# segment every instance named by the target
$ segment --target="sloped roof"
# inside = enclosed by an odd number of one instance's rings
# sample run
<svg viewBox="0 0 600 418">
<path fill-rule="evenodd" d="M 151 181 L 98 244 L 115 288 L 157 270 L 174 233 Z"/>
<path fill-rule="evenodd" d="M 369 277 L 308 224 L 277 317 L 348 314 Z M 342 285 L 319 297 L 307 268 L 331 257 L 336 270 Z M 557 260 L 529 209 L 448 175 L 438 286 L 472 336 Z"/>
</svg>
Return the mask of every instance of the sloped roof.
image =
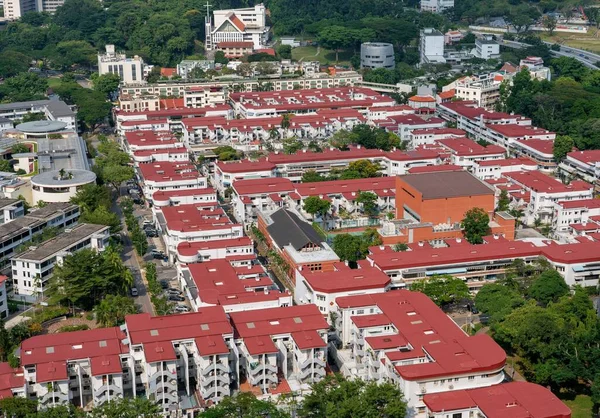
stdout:
<svg viewBox="0 0 600 418">
<path fill-rule="evenodd" d="M 281 209 L 270 215 L 273 222 L 267 229 L 272 238 L 277 244 L 281 248 L 287 245 L 291 245 L 294 249 L 299 250 L 311 243 L 317 245 L 321 245 L 322 239 L 316 231 L 307 223 L 303 221 L 295 214 L 285 209 Z"/>
</svg>

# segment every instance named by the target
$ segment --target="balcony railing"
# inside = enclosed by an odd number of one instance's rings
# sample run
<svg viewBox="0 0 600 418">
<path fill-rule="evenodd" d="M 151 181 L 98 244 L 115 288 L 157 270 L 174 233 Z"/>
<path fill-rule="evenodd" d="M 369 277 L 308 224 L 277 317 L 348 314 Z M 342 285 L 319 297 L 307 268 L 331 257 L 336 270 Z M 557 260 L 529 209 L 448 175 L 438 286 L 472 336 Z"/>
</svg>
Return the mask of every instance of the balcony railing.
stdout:
<svg viewBox="0 0 600 418">
<path fill-rule="evenodd" d="M 177 391 L 177 383 L 176 379 L 168 379 L 165 381 L 158 381 L 152 380 L 149 385 L 149 389 L 150 393 L 153 393 L 162 390 L 163 386 L 166 389 Z"/>
<path fill-rule="evenodd" d="M 68 396 L 67 394 L 60 391 L 51 391 L 43 395 L 39 400 L 39 402 L 43 405 L 45 405 L 52 402 L 60 404 L 67 403 L 68 401 Z"/>
<path fill-rule="evenodd" d="M 230 383 L 230 379 L 228 374 L 217 374 L 215 375 L 210 375 L 202 376 L 200 380 L 202 386 L 207 386 L 215 382 L 216 381 L 221 383 L 227 385 Z"/>
<path fill-rule="evenodd" d="M 304 370 L 305 368 L 309 367 L 314 364 L 316 366 L 324 368 L 326 366 L 325 361 L 316 357 L 314 358 L 310 358 L 299 365 L 300 369 Z"/>
<path fill-rule="evenodd" d="M 216 363 L 208 366 L 203 369 L 202 370 L 202 375 L 206 375 L 210 373 L 215 371 L 215 370 L 219 372 L 228 373 L 229 369 L 225 364 L 221 363 Z"/>
<path fill-rule="evenodd" d="M 250 363 L 249 368 L 248 367 L 250 376 L 254 376 L 258 374 L 262 374 L 263 370 L 266 370 L 266 373 L 277 373 L 277 366 L 275 365 L 267 364 L 258 362 L 256 363 Z"/>
<path fill-rule="evenodd" d="M 249 376 L 249 379 L 250 383 L 254 386 L 258 386 L 259 385 L 261 381 L 265 380 L 267 384 L 273 383 L 277 383 L 278 379 L 276 373 L 272 373 L 270 374 L 268 373 L 263 376 L 262 374 L 258 376 Z"/>
<path fill-rule="evenodd" d="M 103 385 L 96 390 L 94 392 L 94 398 L 98 398 L 104 394 L 108 391 L 111 391 L 116 394 L 118 393 L 122 393 L 122 389 L 114 384 L 114 383 L 107 386 L 108 385 Z"/>
<path fill-rule="evenodd" d="M 309 377 L 316 377 L 317 379 L 318 380 L 325 377 L 325 368 L 315 367 L 314 369 L 310 368 L 302 371 L 297 375 L 300 380 L 304 380 Z"/>
</svg>

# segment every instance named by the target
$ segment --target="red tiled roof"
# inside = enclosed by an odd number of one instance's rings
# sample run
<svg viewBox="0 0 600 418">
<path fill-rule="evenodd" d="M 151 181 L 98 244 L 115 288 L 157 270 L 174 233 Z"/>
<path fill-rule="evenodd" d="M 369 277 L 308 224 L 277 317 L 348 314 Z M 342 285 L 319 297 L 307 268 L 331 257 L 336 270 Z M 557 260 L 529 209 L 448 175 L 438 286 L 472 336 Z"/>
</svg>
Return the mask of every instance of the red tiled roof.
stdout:
<svg viewBox="0 0 600 418">
<path fill-rule="evenodd" d="M 294 184 L 287 178 L 278 177 L 276 178 L 255 179 L 241 180 L 237 180 L 233 182 L 233 188 L 239 196 L 270 193 L 275 193 L 290 192 L 294 191 Z"/>
<path fill-rule="evenodd" d="M 272 48 L 262 48 L 264 49 L 259 49 L 254 52 L 258 53 L 262 53 L 267 54 L 273 56 L 277 55 L 276 54 L 274 49 Z"/>
<path fill-rule="evenodd" d="M 494 155 L 496 154 L 502 155 L 507 151 L 503 148 L 496 145 L 489 145 L 485 147 L 470 139 L 466 138 L 460 138 L 452 139 L 444 139 L 436 141 L 441 145 L 451 150 L 455 155 L 462 156 Z"/>
<path fill-rule="evenodd" d="M 537 167 L 537 163 L 530 159 L 526 157 L 522 157 L 518 158 L 509 158 L 494 160 L 489 160 L 477 161 L 476 164 L 483 167 L 497 166 L 506 167 L 511 166 L 524 165 L 532 167 Z"/>
<path fill-rule="evenodd" d="M 292 332 L 291 335 L 296 344 L 300 350 L 315 348 L 323 348 L 327 346 L 327 344 L 319 334 L 316 330 L 303 330 L 305 331 Z"/>
<path fill-rule="evenodd" d="M 105 356 L 93 357 L 91 360 L 91 372 L 93 376 L 105 375 L 112 374 L 118 374 L 122 373 L 121 359 L 119 355 L 107 355 Z"/>
<path fill-rule="evenodd" d="M 229 354 L 229 348 L 221 336 L 203 336 L 195 339 L 196 345 L 201 356 L 206 356 L 220 354 Z"/>
<path fill-rule="evenodd" d="M 57 381 L 63 381 L 68 379 L 67 365 L 65 361 L 60 361 L 58 362 L 52 362 L 37 364 L 36 367 L 36 383 L 41 383 Z"/>
<path fill-rule="evenodd" d="M 506 177 L 520 184 L 524 187 L 533 191 L 547 193 L 560 193 L 584 191 L 592 189 L 594 187 L 588 183 L 578 180 L 574 180 L 568 185 L 563 184 L 562 182 L 539 171 L 534 170 L 532 171 L 528 171 L 510 172 L 505 174 Z"/>
<path fill-rule="evenodd" d="M 358 269 L 344 269 L 326 272 L 316 272 L 304 271 L 300 272 L 314 291 L 331 294 L 335 293 L 371 289 L 383 289 L 389 284 L 391 279 L 379 269 L 372 267 L 365 267 Z"/>
<path fill-rule="evenodd" d="M 416 102 L 428 103 L 427 102 L 431 103 L 436 101 L 434 97 L 430 96 L 412 96 L 407 100 L 411 101 Z"/>
<path fill-rule="evenodd" d="M 451 89 L 449 90 L 444 92 L 438 93 L 438 96 L 442 99 L 450 99 L 454 97 L 456 93 L 456 91 L 455 89 Z"/>
<path fill-rule="evenodd" d="M 412 174 L 423 173 L 433 172 L 450 171 L 461 171 L 465 168 L 457 165 L 447 164 L 443 164 L 441 165 L 431 165 L 415 167 L 408 169 L 408 173 Z"/>
<path fill-rule="evenodd" d="M 568 153 L 566 157 L 572 158 L 578 161 L 591 165 L 593 165 L 600 162 L 600 150 L 587 150 L 583 151 L 576 151 Z"/>
<path fill-rule="evenodd" d="M 527 382 L 511 382 L 487 387 L 427 394 L 422 399 L 431 413 L 450 413 L 466 409 L 478 407 L 487 418 L 504 418 L 508 417 L 521 418 L 571 418 L 571 410 L 550 391 L 542 386 Z"/>
<path fill-rule="evenodd" d="M 526 137 L 527 138 L 534 136 L 542 136 L 553 135 L 553 132 L 548 131 L 544 129 L 526 125 L 510 124 L 489 124 L 485 126 L 489 129 L 497 132 L 504 136 L 514 138 Z"/>
<path fill-rule="evenodd" d="M 206 188 L 193 188 L 189 189 L 167 190 L 169 191 L 163 190 L 157 191 L 152 195 L 153 201 L 167 201 L 172 198 L 188 196 L 203 196 L 216 193 L 212 187 L 208 187 Z"/>
<path fill-rule="evenodd" d="M 245 42 L 241 41 L 239 42 L 231 41 L 229 42 L 221 42 L 217 43 L 217 47 L 220 48 L 253 48 L 253 43 L 251 42 Z"/>
<path fill-rule="evenodd" d="M 154 362 L 165 361 L 171 361 L 176 360 L 177 357 L 173 346 L 170 341 L 158 341 L 144 344 L 144 354 L 146 361 L 150 363 Z"/>
<path fill-rule="evenodd" d="M 572 209 L 581 208 L 592 209 L 596 209 L 600 208 L 600 199 L 596 198 L 590 199 L 575 200 L 567 201 L 561 201 L 557 203 L 564 209 Z"/>
<path fill-rule="evenodd" d="M 246 236 L 238 238 L 207 241 L 190 241 L 180 242 L 177 247 L 177 252 L 182 255 L 187 256 L 191 256 L 196 255 L 199 251 L 206 250 L 226 248 L 244 247 L 251 246 L 252 242 L 250 238 Z M 248 255 L 254 258 L 253 253 Z"/>
<path fill-rule="evenodd" d="M 234 14 L 232 14 L 229 18 L 229 19 L 240 31 L 244 31 L 245 29 L 245 24 Z"/>
<path fill-rule="evenodd" d="M 171 98 L 169 99 L 160 99 L 160 108 L 164 110 L 185 108 L 184 98 Z M 161 71 L 162 73 L 162 68 Z"/>
<path fill-rule="evenodd" d="M 160 71 L 161 75 L 162 76 L 171 78 L 169 77 L 171 77 L 177 74 L 177 69 L 175 68 L 169 68 L 161 67 Z"/>
</svg>

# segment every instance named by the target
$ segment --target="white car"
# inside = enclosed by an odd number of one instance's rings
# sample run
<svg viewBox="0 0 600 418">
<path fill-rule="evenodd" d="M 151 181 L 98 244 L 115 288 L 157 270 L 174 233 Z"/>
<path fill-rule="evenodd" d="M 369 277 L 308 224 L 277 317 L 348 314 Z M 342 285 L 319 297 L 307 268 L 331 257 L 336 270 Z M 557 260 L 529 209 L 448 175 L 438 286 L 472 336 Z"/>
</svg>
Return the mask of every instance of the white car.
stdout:
<svg viewBox="0 0 600 418">
<path fill-rule="evenodd" d="M 190 312 L 191 309 L 188 307 L 184 305 L 176 305 L 173 309 L 174 313 L 175 312 L 185 313 Z"/>
</svg>

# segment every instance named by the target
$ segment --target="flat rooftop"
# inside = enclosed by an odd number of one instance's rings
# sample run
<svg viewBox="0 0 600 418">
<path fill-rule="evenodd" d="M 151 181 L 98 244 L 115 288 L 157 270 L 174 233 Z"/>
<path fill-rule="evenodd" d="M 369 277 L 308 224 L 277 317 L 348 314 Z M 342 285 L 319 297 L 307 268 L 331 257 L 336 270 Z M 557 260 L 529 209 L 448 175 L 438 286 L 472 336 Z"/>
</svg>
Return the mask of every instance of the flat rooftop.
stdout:
<svg viewBox="0 0 600 418">
<path fill-rule="evenodd" d="M 91 236 L 104 230 L 108 230 L 110 228 L 104 225 L 86 224 L 80 224 L 72 228 L 67 230 L 56 237 L 45 242 L 38 246 L 24 252 L 13 258 L 14 260 L 42 261 L 66 249 Z"/>
<path fill-rule="evenodd" d="M 442 172 L 430 172 L 405 175 L 398 177 L 422 193 L 423 199 L 429 199 L 450 198 L 463 196 L 486 195 L 493 195 L 494 191 L 484 183 L 466 171 L 446 171 Z"/>
<path fill-rule="evenodd" d="M 18 199 L 0 198 L 0 209 L 2 209 L 15 204 L 19 202 L 19 200 Z"/>
</svg>

